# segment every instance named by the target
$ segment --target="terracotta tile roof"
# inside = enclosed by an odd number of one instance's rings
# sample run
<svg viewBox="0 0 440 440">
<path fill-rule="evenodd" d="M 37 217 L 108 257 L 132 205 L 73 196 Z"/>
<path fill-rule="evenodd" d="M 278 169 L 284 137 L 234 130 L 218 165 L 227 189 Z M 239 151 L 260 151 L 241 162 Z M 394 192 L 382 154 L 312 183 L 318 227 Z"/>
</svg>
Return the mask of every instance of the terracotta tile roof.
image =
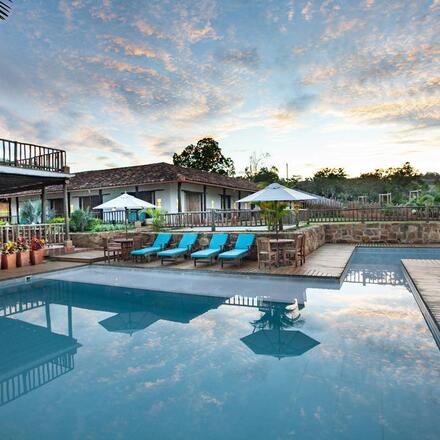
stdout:
<svg viewBox="0 0 440 440">
<path fill-rule="evenodd" d="M 78 172 L 69 182 L 68 187 L 69 191 L 76 190 L 95 189 L 156 183 L 175 182 L 184 182 L 235 189 L 252 192 L 257 191 L 257 186 L 253 183 L 244 179 L 225 176 L 214 173 L 176 166 L 163 162 L 158 163 L 126 167 Z M 47 192 L 57 192 L 62 190 L 62 186 L 47 186 Z M 27 191 L 22 194 L 29 194 L 34 192 Z"/>
</svg>

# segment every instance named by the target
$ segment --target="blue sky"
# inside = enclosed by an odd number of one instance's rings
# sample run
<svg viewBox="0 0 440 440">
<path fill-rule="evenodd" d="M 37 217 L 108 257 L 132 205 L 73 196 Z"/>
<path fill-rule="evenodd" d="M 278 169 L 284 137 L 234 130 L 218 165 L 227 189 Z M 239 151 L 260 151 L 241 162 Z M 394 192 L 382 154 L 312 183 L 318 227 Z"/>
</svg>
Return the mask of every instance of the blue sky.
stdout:
<svg viewBox="0 0 440 440">
<path fill-rule="evenodd" d="M 172 153 L 205 136 L 215 137 L 227 155 L 233 157 L 238 172 L 243 171 L 252 152 L 269 153 L 268 164 L 276 164 L 283 172 L 287 162 L 291 173 L 307 176 L 322 166 L 343 166 L 352 175 L 380 167 L 397 166 L 408 160 L 421 170 L 440 171 L 440 0 L 414 1 L 363 0 L 359 1 L 312 0 L 260 1 L 228 0 L 173 1 L 59 0 L 15 0 L 10 18 L 0 24 L 0 136 L 66 148 L 73 171 L 171 160 Z"/>
</svg>

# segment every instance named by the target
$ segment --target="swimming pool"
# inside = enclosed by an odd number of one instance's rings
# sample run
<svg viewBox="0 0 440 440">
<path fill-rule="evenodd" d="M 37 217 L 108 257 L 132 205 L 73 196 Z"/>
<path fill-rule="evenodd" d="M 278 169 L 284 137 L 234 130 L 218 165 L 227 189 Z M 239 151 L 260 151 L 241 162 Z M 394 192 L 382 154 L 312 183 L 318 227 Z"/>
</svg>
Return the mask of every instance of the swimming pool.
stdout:
<svg viewBox="0 0 440 440">
<path fill-rule="evenodd" d="M 0 426 L 2 439 L 36 438 L 263 439 L 377 439 L 437 439 L 440 431 L 440 353 L 411 293 L 399 263 L 401 258 L 440 258 L 440 249 L 359 248 L 354 255 L 342 284 L 329 281 L 278 279 L 209 275 L 175 278 L 168 272 L 143 273 L 143 284 L 156 287 L 151 291 L 142 290 L 138 271 L 115 272 L 112 268 L 88 268 L 36 277 L 29 283 L 10 282 L 3 285 L 0 295 L 0 384 Z M 97 269 L 102 284 L 92 284 Z"/>
</svg>

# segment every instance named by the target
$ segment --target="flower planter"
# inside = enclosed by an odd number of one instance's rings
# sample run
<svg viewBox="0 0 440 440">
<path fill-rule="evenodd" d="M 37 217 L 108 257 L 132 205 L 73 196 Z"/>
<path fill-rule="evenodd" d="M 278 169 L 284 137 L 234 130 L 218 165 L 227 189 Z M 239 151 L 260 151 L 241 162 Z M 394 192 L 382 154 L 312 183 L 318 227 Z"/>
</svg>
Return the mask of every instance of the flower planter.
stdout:
<svg viewBox="0 0 440 440">
<path fill-rule="evenodd" d="M 1 269 L 3 270 L 12 269 L 16 267 L 16 254 L 14 253 L 12 254 L 2 254 L 1 257 Z"/>
<path fill-rule="evenodd" d="M 34 265 L 40 264 L 43 262 L 44 256 L 44 249 L 40 249 L 36 250 L 32 250 L 30 254 L 31 260 L 31 264 Z"/>
<path fill-rule="evenodd" d="M 30 252 L 28 251 L 24 251 L 22 252 L 18 252 L 16 255 L 16 266 L 19 267 L 29 266 L 30 264 Z"/>
</svg>

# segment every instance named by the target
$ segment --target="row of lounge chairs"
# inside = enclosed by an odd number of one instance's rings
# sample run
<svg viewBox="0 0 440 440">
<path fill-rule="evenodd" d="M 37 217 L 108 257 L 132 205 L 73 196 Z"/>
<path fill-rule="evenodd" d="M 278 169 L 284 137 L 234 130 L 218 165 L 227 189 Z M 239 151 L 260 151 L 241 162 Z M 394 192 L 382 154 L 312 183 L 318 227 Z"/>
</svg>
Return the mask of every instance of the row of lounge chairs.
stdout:
<svg viewBox="0 0 440 440">
<path fill-rule="evenodd" d="M 241 265 L 241 260 L 248 255 L 255 240 L 255 234 L 239 234 L 232 250 L 224 251 L 229 239 L 229 234 L 225 233 L 217 234 L 213 235 L 207 248 L 193 252 L 198 240 L 198 234 L 192 233 L 184 234 L 175 248 L 169 246 L 173 235 L 169 233 L 158 234 L 152 245 L 144 248 L 131 251 L 131 255 L 134 260 L 150 259 L 153 255 L 161 259 L 162 264 L 167 260 L 175 261 L 177 258 L 190 256 L 193 260 L 196 267 L 198 261 L 204 261 L 212 264 L 219 259 L 223 268 L 224 261 L 233 262 L 238 261 Z"/>
</svg>

